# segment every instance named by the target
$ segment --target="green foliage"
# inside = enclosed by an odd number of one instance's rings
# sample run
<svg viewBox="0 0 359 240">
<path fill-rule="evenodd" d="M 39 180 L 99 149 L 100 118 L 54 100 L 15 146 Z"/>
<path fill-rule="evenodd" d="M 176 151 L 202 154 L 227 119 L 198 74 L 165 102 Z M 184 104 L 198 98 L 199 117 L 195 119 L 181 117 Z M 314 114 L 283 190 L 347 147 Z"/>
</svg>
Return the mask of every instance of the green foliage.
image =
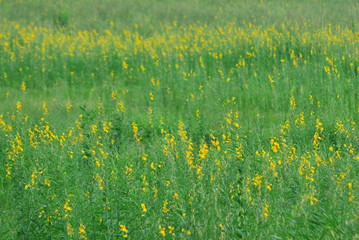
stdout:
<svg viewBox="0 0 359 240">
<path fill-rule="evenodd" d="M 358 74 L 357 1 L 211 1 L 207 0 L 187 1 L 63 0 L 0 1 L 0 102 L 0 236 L 5 239 L 275 239 L 356 239 L 359 222 L 358 207 L 359 142 L 357 125 L 359 116 Z"/>
</svg>

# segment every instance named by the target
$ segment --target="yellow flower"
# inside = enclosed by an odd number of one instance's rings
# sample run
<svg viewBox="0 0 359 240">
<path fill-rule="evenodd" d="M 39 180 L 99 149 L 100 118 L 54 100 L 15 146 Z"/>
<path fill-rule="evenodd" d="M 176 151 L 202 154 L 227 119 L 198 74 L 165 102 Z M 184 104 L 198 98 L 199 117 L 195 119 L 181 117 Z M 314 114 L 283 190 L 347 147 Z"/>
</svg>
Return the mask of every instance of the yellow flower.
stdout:
<svg viewBox="0 0 359 240">
<path fill-rule="evenodd" d="M 92 125 L 91 128 L 93 130 L 90 132 L 96 134 L 97 130 L 97 126 L 96 125 Z"/>
<path fill-rule="evenodd" d="M 161 227 L 163 226 L 159 226 L 160 231 L 159 232 L 164 238 L 166 235 L 165 230 L 166 229 Z"/>
<path fill-rule="evenodd" d="M 44 184 L 49 187 L 51 186 L 51 181 L 46 179 L 45 178 Z"/>
<path fill-rule="evenodd" d="M 219 225 L 219 226 L 222 230 L 223 232 L 224 228 L 222 224 L 221 222 Z"/>
<path fill-rule="evenodd" d="M 73 232 L 74 230 L 70 223 L 67 223 L 67 235 L 71 237 L 73 236 Z"/>
<path fill-rule="evenodd" d="M 22 107 L 22 105 L 20 101 L 18 101 L 16 105 L 17 105 L 17 110 L 20 111 L 21 111 Z"/>
<path fill-rule="evenodd" d="M 142 212 L 145 213 L 147 212 L 147 209 L 144 203 L 141 204 L 142 210 Z"/>
<path fill-rule="evenodd" d="M 68 102 L 66 106 L 66 109 L 69 113 L 69 109 L 70 110 L 72 106 L 70 102 Z"/>
<path fill-rule="evenodd" d="M 120 230 L 123 232 L 126 232 L 127 234 L 128 230 L 127 230 L 125 225 L 120 225 L 121 230 L 120 228 Z"/>
<path fill-rule="evenodd" d="M 82 224 L 80 224 L 79 230 L 79 234 L 83 234 L 81 233 L 85 234 L 86 232 L 85 228 L 86 230 L 86 226 L 85 226 Z"/>
<path fill-rule="evenodd" d="M 26 91 L 26 86 L 25 82 L 22 82 L 21 89 L 24 91 Z M 5 77 L 6 79 L 6 76 Z"/>
<path fill-rule="evenodd" d="M 65 212 L 72 211 L 72 208 L 68 206 L 70 205 L 68 204 L 70 200 L 66 200 L 68 201 L 64 204 L 64 208 Z"/>
</svg>

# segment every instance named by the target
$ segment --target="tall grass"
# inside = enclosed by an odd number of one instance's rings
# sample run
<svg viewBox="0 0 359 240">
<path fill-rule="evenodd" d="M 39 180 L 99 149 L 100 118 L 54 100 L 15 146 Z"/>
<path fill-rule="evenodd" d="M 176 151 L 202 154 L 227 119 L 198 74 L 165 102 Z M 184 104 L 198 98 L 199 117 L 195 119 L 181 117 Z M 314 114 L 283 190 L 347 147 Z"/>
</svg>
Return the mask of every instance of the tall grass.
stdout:
<svg viewBox="0 0 359 240">
<path fill-rule="evenodd" d="M 0 25 L 0 232 L 4 239 L 115 239 L 122 238 L 145 239 L 177 238 L 186 239 L 265 239 L 357 238 L 358 218 L 358 129 L 358 45 L 355 1 L 288 1 L 284 2 L 262 1 L 83 1 L 35 1 L 1 1 L 0 15 L 5 19 Z"/>
</svg>

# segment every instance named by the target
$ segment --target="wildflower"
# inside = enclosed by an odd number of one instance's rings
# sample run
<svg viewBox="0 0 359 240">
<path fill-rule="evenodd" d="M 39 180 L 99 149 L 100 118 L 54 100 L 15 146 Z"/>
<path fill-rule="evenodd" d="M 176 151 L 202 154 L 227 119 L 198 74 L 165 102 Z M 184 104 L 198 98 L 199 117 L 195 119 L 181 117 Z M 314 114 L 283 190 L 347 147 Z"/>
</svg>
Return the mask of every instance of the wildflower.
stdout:
<svg viewBox="0 0 359 240">
<path fill-rule="evenodd" d="M 96 134 L 97 130 L 97 126 L 95 125 L 91 125 L 91 133 L 92 133 Z"/>
<path fill-rule="evenodd" d="M 166 236 L 165 229 L 166 228 L 162 228 L 161 224 L 159 227 L 160 231 L 159 232 L 164 238 Z"/>
<path fill-rule="evenodd" d="M 45 178 L 44 185 L 45 185 L 49 187 L 51 186 L 51 181 L 46 179 Z"/>
<path fill-rule="evenodd" d="M 207 153 L 208 153 L 208 147 L 204 142 L 204 144 L 200 146 L 199 156 L 202 160 L 203 159 L 205 158 Z"/>
<path fill-rule="evenodd" d="M 72 238 L 74 229 L 70 223 L 67 223 L 67 235 L 71 238 Z"/>
<path fill-rule="evenodd" d="M 224 228 L 222 224 L 221 222 L 219 225 L 219 226 L 222 230 L 223 232 Z"/>
<path fill-rule="evenodd" d="M 144 213 L 148 212 L 147 211 L 147 209 L 144 203 L 141 203 L 142 211 Z"/>
<path fill-rule="evenodd" d="M 120 231 L 127 233 L 129 231 L 127 230 L 125 225 L 120 225 Z"/>
<path fill-rule="evenodd" d="M 296 108 L 295 98 L 292 96 L 290 99 L 291 110 L 293 110 L 293 112 Z"/>
<path fill-rule="evenodd" d="M 65 213 L 69 211 L 73 211 L 72 210 L 71 206 L 70 208 L 69 205 L 70 200 L 66 200 L 68 201 L 64 204 L 64 207 Z"/>
<path fill-rule="evenodd" d="M 69 112 L 72 107 L 71 103 L 69 101 L 66 106 L 67 113 L 68 112 Z"/>
<path fill-rule="evenodd" d="M 86 234 L 86 229 L 85 231 L 86 228 L 87 227 L 82 224 L 80 224 L 79 230 L 79 234 Z"/>
<path fill-rule="evenodd" d="M 22 107 L 22 105 L 20 101 L 18 101 L 16 105 L 17 107 L 17 111 L 21 111 Z"/>
<path fill-rule="evenodd" d="M 141 140 L 139 131 L 137 125 L 138 124 L 132 123 L 133 128 L 134 136 L 137 141 L 140 141 Z"/>
<path fill-rule="evenodd" d="M 169 209 L 167 208 L 168 202 L 165 201 L 163 207 L 162 212 L 165 213 L 169 212 Z"/>
<path fill-rule="evenodd" d="M 22 90 L 25 91 L 26 91 L 26 86 L 25 82 L 22 82 L 21 87 Z M 5 78 L 6 78 L 6 77 L 5 76 Z"/>
<path fill-rule="evenodd" d="M 268 207 L 270 207 L 266 204 L 265 203 L 264 212 L 264 217 L 268 217 L 269 215 Z"/>
</svg>

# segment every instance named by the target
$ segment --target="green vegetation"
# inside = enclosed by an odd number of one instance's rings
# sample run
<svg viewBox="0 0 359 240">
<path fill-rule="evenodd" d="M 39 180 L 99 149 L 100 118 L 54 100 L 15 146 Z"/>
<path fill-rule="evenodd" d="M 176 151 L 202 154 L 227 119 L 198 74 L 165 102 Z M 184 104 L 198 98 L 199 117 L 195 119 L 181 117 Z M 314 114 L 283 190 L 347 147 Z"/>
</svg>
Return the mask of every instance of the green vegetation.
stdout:
<svg viewBox="0 0 359 240">
<path fill-rule="evenodd" d="M 357 124 L 359 119 L 358 73 L 359 69 L 358 7 L 356 1 L 206 1 L 97 1 L 53 1 L 34 0 L 30 1 L 0 1 L 0 86 L 0 235 L 5 239 L 240 239 L 358 239 L 359 211 L 358 203 L 359 145 Z"/>
</svg>

